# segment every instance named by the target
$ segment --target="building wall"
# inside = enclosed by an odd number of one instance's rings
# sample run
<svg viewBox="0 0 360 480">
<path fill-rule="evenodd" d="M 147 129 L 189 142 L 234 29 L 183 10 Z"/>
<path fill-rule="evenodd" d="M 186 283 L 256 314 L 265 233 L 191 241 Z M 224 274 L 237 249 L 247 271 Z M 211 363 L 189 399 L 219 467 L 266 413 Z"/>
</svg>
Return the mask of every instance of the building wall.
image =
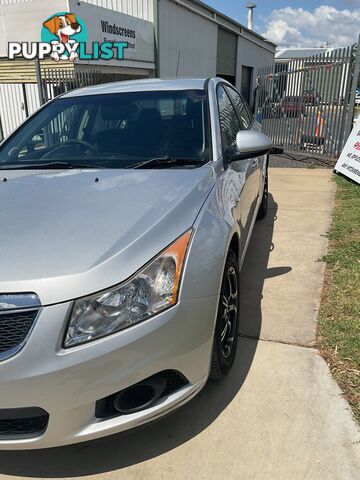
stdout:
<svg viewBox="0 0 360 480">
<path fill-rule="evenodd" d="M 99 6 L 110 9 L 115 10 L 150 21 L 154 21 L 154 0 L 83 0 L 84 2 Z M 30 2 L 33 0 L 0 0 L 0 5 L 9 5 L 13 4 Z"/>
<path fill-rule="evenodd" d="M 215 76 L 217 72 L 217 54 L 218 28 L 224 28 L 238 35 L 236 61 L 236 85 L 241 91 L 242 66 L 251 66 L 254 71 L 251 88 L 253 97 L 256 84 L 256 70 L 261 67 L 268 66 L 274 64 L 275 47 L 247 30 L 225 18 L 215 14 L 211 9 L 188 0 L 181 0 L 188 8 L 178 4 L 176 0 L 158 0 L 159 24 L 158 42 L 159 46 L 159 75 L 163 77 L 174 77 L 197 76 L 202 77 Z"/>
<path fill-rule="evenodd" d="M 0 5 L 9 5 L 19 3 L 23 3 L 30 2 L 33 0 L 0 0 Z"/>
<path fill-rule="evenodd" d="M 254 94 L 256 86 L 256 72 L 258 68 L 274 65 L 275 48 L 271 48 L 267 49 L 260 45 L 256 45 L 257 40 L 251 41 L 239 35 L 238 40 L 237 56 L 236 77 L 236 86 L 240 92 L 241 91 L 242 67 L 245 66 L 253 67 L 252 86 L 251 88 L 252 92 L 250 102 L 252 104 L 254 100 Z"/>
<path fill-rule="evenodd" d="M 153 22 L 154 20 L 154 0 L 81 0 L 87 3 L 106 8 L 114 10 L 146 20 Z"/>
<path fill-rule="evenodd" d="M 179 5 L 168 0 L 160 0 L 158 5 L 159 17 L 159 73 L 161 77 L 178 77 L 195 76 L 204 77 L 216 75 L 217 39 L 217 25 Z"/>
</svg>

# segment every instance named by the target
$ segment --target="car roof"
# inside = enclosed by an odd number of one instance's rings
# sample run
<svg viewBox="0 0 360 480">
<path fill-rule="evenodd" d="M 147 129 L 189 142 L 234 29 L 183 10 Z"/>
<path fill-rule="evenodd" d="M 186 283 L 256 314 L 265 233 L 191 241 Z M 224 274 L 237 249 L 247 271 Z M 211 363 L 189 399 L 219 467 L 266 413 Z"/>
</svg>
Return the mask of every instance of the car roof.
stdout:
<svg viewBox="0 0 360 480">
<path fill-rule="evenodd" d="M 62 98 L 68 98 L 82 96 L 108 94 L 147 91 L 160 91 L 183 90 L 203 90 L 205 87 L 206 78 L 194 78 L 190 79 L 150 79 L 127 81 L 123 81 L 86 87 L 66 93 Z"/>
</svg>

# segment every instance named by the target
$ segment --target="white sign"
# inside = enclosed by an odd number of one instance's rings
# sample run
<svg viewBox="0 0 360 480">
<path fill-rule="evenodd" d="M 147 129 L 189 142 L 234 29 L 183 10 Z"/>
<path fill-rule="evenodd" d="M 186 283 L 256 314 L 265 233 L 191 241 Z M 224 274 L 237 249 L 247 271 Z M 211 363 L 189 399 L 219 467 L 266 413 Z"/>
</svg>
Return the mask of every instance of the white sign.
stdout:
<svg viewBox="0 0 360 480">
<path fill-rule="evenodd" d="M 350 178 L 360 184 L 360 117 L 359 117 L 351 133 L 341 154 L 335 167 L 335 170 Z"/>
<path fill-rule="evenodd" d="M 69 6 L 71 11 L 83 20 L 87 27 L 88 33 L 88 49 L 91 50 L 93 42 L 97 42 L 101 44 L 105 42 L 126 42 L 128 45 L 124 52 L 124 59 L 132 61 L 154 63 L 155 61 L 154 36 L 154 26 L 152 22 L 147 21 L 119 12 L 76 0 L 69 0 Z M 106 63 L 113 65 L 117 65 L 121 66 L 121 61 L 114 60 Z"/>
</svg>

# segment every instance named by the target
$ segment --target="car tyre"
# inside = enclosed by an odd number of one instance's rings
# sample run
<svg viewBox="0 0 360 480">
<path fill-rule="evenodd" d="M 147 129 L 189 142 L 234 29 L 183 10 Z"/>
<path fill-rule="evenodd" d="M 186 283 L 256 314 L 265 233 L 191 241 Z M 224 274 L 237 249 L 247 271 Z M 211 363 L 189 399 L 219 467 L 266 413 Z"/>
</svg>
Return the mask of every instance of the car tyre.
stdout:
<svg viewBox="0 0 360 480">
<path fill-rule="evenodd" d="M 218 380 L 223 378 L 230 370 L 233 364 L 236 354 L 238 338 L 239 319 L 240 293 L 239 270 L 238 259 L 233 250 L 230 250 L 227 257 L 221 288 L 217 318 L 214 335 L 210 375 L 209 378 L 213 380 Z"/>
<path fill-rule="evenodd" d="M 263 196 L 261 202 L 258 213 L 257 218 L 259 220 L 263 219 L 266 217 L 268 209 L 268 193 L 269 195 L 268 186 L 268 169 L 266 172 L 264 188 Z"/>
</svg>

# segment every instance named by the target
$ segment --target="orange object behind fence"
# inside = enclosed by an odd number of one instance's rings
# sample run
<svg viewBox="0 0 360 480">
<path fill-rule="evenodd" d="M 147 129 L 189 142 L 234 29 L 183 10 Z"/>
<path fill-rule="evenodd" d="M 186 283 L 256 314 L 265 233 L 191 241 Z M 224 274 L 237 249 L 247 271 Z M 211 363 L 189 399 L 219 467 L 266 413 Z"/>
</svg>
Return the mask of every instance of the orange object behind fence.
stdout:
<svg viewBox="0 0 360 480">
<path fill-rule="evenodd" d="M 315 132 L 315 136 L 316 138 L 323 137 L 323 130 L 325 122 L 323 118 L 322 117 L 320 110 L 317 115 L 317 118 Z"/>
</svg>

